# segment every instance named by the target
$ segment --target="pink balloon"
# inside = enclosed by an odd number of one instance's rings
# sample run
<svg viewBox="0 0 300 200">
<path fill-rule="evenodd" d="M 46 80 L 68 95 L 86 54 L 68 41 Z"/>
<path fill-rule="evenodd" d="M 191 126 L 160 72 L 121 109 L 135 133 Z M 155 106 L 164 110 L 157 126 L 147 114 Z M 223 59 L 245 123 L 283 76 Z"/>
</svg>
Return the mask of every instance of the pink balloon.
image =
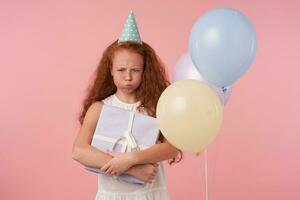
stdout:
<svg viewBox="0 0 300 200">
<path fill-rule="evenodd" d="M 223 87 L 215 86 L 205 80 L 198 70 L 197 70 L 192 61 L 189 53 L 187 52 L 180 58 L 175 67 L 172 76 L 172 82 L 179 81 L 177 80 L 191 79 L 198 80 L 210 86 L 218 95 L 224 106 L 228 101 L 232 91 L 232 87 L 231 86 Z"/>
</svg>

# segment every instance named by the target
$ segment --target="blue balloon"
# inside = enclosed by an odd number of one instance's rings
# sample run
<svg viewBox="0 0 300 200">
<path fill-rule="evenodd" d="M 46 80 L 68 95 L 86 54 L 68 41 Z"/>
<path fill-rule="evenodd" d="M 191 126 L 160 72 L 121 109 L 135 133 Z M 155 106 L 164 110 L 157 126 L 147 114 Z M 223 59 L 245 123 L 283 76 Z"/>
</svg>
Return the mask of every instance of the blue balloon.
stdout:
<svg viewBox="0 0 300 200">
<path fill-rule="evenodd" d="M 193 63 L 205 79 L 214 85 L 221 87 L 232 85 L 237 80 L 247 71 L 254 59 L 256 51 L 257 42 L 255 30 L 245 15 L 236 10 L 227 8 L 220 8 L 209 11 L 199 18 L 192 29 L 189 40 L 189 50 Z"/>
</svg>

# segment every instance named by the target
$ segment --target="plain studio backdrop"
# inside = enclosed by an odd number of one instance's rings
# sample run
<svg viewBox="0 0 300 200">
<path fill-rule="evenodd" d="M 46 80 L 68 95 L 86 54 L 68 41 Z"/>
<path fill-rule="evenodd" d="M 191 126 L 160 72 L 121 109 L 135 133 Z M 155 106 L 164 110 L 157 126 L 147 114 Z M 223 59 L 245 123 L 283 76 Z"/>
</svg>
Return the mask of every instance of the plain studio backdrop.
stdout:
<svg viewBox="0 0 300 200">
<path fill-rule="evenodd" d="M 188 50 L 188 39 L 193 25 L 202 14 L 212 8 L 225 7 L 235 8 L 245 14 L 253 24 L 257 32 L 258 44 L 256 57 L 249 71 L 233 85 L 233 92 L 225 108 L 222 129 L 215 141 L 208 148 L 208 170 L 209 196 L 211 200 L 268 200 L 293 200 L 300 199 L 300 163 L 299 159 L 300 145 L 300 132 L 299 123 L 300 101 L 299 77 L 300 27 L 299 0 L 278 1 L 229 0 L 141 1 L 126 0 L 118 1 L 113 0 L 107 1 L 94 0 L 88 1 L 71 0 L 49 1 L 2 1 L 0 3 L 0 42 L 1 46 L 0 73 L 1 102 L 0 107 L 0 199 L 26 200 L 39 199 L 47 200 L 60 199 L 94 199 L 97 188 L 97 180 L 96 175 L 85 171 L 82 166 L 71 159 L 72 144 L 79 129 L 78 116 L 86 87 L 105 47 L 118 37 L 130 10 L 134 11 L 142 39 L 152 45 L 165 64 L 170 75 L 179 58 Z M 205 199 L 203 154 L 199 157 L 185 154 L 184 160 L 180 164 L 169 166 L 165 165 L 169 192 L 172 200 L 191 199 Z"/>
</svg>

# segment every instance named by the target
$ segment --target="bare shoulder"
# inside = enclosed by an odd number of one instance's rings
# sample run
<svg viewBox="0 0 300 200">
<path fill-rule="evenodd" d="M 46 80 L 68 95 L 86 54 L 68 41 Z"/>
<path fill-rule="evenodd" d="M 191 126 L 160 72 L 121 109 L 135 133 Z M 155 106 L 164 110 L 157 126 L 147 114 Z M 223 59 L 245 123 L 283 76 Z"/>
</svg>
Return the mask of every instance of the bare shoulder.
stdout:
<svg viewBox="0 0 300 200">
<path fill-rule="evenodd" d="M 100 112 L 104 103 L 101 101 L 97 101 L 93 103 L 92 103 L 88 110 L 87 111 L 87 112 L 96 113 L 98 112 L 99 114 L 99 110 Z"/>
<path fill-rule="evenodd" d="M 81 127 L 78 135 L 75 141 L 74 146 L 75 147 L 80 147 L 89 145 L 91 143 L 92 139 L 97 123 L 98 119 L 102 109 L 104 103 L 102 101 L 99 101 L 92 103 L 90 107 L 88 109 L 85 115 L 82 126 Z"/>
<path fill-rule="evenodd" d="M 85 115 L 82 126 L 82 129 L 86 131 L 87 129 L 90 133 L 92 130 L 93 132 L 96 127 L 96 125 L 104 103 L 101 101 L 97 101 L 93 103 L 92 103 L 90 107 L 88 109 Z"/>
<path fill-rule="evenodd" d="M 84 121 L 94 121 L 98 119 L 99 115 L 100 114 L 104 103 L 101 101 L 97 101 L 93 103 L 92 103 L 90 107 L 88 109 L 86 113 L 86 115 Z"/>
</svg>

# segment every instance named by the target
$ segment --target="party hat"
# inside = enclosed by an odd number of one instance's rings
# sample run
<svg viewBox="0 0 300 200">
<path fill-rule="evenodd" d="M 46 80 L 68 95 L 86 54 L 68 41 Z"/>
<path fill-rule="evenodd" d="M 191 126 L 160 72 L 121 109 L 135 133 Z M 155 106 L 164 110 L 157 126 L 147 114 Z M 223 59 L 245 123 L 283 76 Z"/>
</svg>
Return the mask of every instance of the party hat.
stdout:
<svg viewBox="0 0 300 200">
<path fill-rule="evenodd" d="M 128 16 L 125 24 L 121 34 L 118 40 L 118 43 L 123 42 L 129 41 L 136 42 L 141 44 L 142 42 L 137 26 L 135 18 L 133 11 L 130 11 L 129 15 Z"/>
</svg>

